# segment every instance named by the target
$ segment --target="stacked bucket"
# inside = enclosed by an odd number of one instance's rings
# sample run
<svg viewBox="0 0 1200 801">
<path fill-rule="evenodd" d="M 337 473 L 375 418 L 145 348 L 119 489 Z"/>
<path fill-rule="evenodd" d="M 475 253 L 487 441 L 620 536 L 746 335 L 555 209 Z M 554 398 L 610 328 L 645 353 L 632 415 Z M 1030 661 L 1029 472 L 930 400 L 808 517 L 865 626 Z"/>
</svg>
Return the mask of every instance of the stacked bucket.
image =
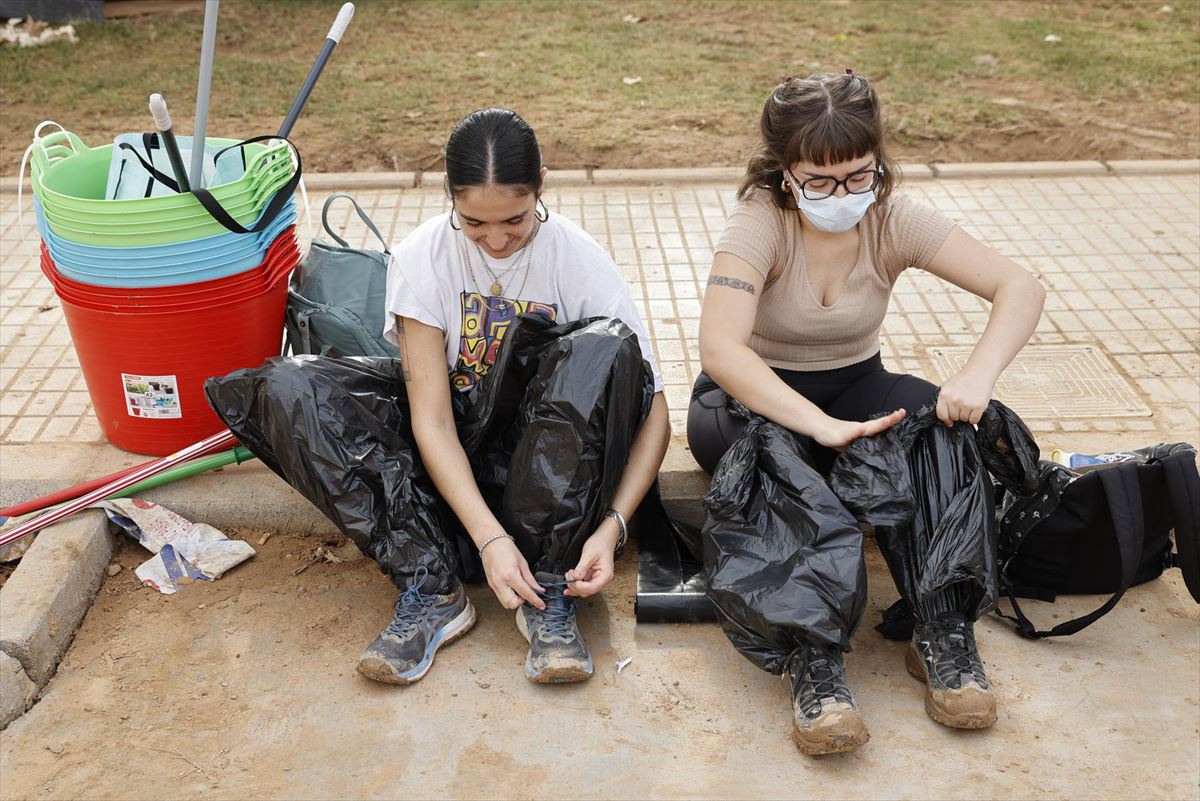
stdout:
<svg viewBox="0 0 1200 801">
<path fill-rule="evenodd" d="M 301 257 L 295 235 L 296 205 L 291 197 L 260 233 L 235 234 L 216 221 L 191 193 L 131 199 L 104 199 L 113 145 L 90 148 L 66 131 L 35 140 L 31 150 L 32 180 L 41 244 L 41 267 L 59 297 L 100 427 L 112 445 L 147 455 L 167 455 L 225 429 L 204 398 L 203 380 L 241 368 L 258 366 L 281 351 L 288 278 Z M 294 170 L 288 144 L 247 144 L 241 149 L 246 169 L 238 179 L 208 188 L 212 195 L 241 226 L 251 228 L 268 210 L 268 202 L 291 180 Z M 237 142 L 210 138 L 206 142 L 221 149 Z"/>
</svg>

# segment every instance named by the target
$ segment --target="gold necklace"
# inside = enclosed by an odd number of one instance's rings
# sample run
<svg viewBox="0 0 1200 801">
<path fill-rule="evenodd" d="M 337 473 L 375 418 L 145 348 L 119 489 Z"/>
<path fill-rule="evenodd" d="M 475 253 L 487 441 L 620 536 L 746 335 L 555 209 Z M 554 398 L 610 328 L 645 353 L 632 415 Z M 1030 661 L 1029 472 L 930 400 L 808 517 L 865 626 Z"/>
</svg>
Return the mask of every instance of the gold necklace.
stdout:
<svg viewBox="0 0 1200 801">
<path fill-rule="evenodd" d="M 476 242 L 472 242 L 479 253 L 485 271 L 492 280 L 490 295 L 485 295 L 480 288 L 472 259 L 466 245 L 467 238 L 464 232 L 460 241 L 460 252 L 471 276 L 474 287 L 483 300 L 485 305 L 491 310 L 503 313 L 507 311 L 507 305 L 502 294 L 504 289 L 499 280 L 499 276 L 492 271 L 482 250 Z M 535 226 L 522 249 L 522 254 L 518 261 L 524 267 L 524 273 L 520 287 L 517 291 L 513 300 L 518 300 L 523 292 L 528 280 L 533 241 L 540 229 L 540 222 L 535 222 Z M 489 299 L 495 296 L 500 296 L 499 308 L 491 306 Z M 512 271 L 517 272 L 520 267 L 514 267 Z"/>
</svg>

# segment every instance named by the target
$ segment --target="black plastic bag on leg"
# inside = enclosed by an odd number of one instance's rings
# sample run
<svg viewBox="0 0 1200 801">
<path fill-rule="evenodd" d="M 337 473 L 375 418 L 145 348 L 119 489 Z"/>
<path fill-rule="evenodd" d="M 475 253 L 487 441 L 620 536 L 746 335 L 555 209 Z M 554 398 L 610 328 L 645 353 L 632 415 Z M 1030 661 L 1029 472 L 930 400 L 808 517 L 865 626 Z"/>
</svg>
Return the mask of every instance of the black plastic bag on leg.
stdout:
<svg viewBox="0 0 1200 801">
<path fill-rule="evenodd" d="M 520 433 L 511 456 L 510 477 L 502 498 L 503 523 L 525 552 L 538 554 L 530 569 L 558 574 L 577 565 L 585 541 L 599 526 L 622 477 L 635 436 L 648 413 L 653 393 L 652 375 L 633 332 L 618 320 L 600 319 L 577 328 L 549 343 L 540 354 L 537 373 L 529 384 L 516 425 Z"/>
<path fill-rule="evenodd" d="M 908 609 L 938 610 L 950 592 L 958 610 L 975 620 L 994 606 L 997 594 L 997 539 L 994 501 L 989 471 L 1005 486 L 1024 495 L 1036 488 L 1038 448 L 1027 428 L 1014 412 L 992 400 L 977 429 L 963 422 L 947 428 L 937 419 L 934 405 L 928 405 L 879 435 L 857 439 L 837 458 L 830 474 L 830 487 L 861 520 L 874 524 L 877 540 Z M 899 604 L 886 612 L 882 631 L 893 637 L 904 637 L 906 622 L 903 606 Z"/>
<path fill-rule="evenodd" d="M 555 326 L 534 314 L 515 320 L 489 373 L 467 393 L 450 392 L 458 433 L 486 502 L 502 520 L 509 521 L 528 552 L 542 556 L 557 543 L 569 557 L 596 528 L 614 493 L 638 427 L 647 414 L 653 392 L 652 376 L 632 331 L 620 321 L 600 318 Z M 399 359 L 303 357 L 272 360 L 262 368 L 238 371 L 205 383 L 209 401 L 234 434 L 276 473 L 308 499 L 400 585 L 421 567 L 444 584 L 454 573 L 471 582 L 483 577 L 476 549 L 431 483 L 415 446 Z M 514 461 L 512 452 L 531 442 Z"/>
<path fill-rule="evenodd" d="M 463 560 L 460 529 L 422 467 L 413 444 L 407 399 L 399 360 L 387 358 L 337 358 L 302 356 L 272 359 L 262 368 L 241 370 L 205 382 L 205 390 L 211 406 L 239 440 L 281 478 L 311 501 L 400 587 L 423 566 L 431 579 L 426 591 L 445 591 L 453 575 L 476 579 L 477 566 Z"/>
<path fill-rule="evenodd" d="M 467 409 L 458 429 L 481 491 L 529 561 L 531 569 L 560 573 L 576 565 L 583 543 L 602 522 L 626 465 L 634 438 L 649 411 L 654 392 L 652 374 L 634 333 L 618 319 L 595 318 L 554 326 L 536 315 L 522 316 L 507 336 L 497 360 L 475 390 L 468 394 Z"/>
<path fill-rule="evenodd" d="M 745 432 L 718 463 L 706 501 L 707 515 L 702 535 L 709 595 L 720 615 L 726 635 L 741 654 L 767 672 L 782 673 L 790 656 L 803 641 L 834 645 L 848 652 L 850 638 L 860 621 L 866 598 L 866 576 L 860 527 L 811 464 L 811 458 L 801 437 L 746 410 L 734 401 L 730 410 L 751 418 Z"/>
</svg>

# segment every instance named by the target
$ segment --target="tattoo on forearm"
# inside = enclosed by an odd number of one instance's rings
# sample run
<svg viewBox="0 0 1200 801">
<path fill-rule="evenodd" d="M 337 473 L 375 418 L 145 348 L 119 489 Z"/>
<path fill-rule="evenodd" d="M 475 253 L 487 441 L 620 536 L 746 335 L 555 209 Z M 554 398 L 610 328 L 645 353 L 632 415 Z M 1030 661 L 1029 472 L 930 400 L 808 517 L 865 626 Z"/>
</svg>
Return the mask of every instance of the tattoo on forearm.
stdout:
<svg viewBox="0 0 1200 801">
<path fill-rule="evenodd" d="M 755 287 L 750 283 L 735 278 L 719 276 L 711 276 L 708 280 L 708 285 L 725 286 L 735 289 L 742 290 L 752 295 L 755 295 Z"/>
<path fill-rule="evenodd" d="M 397 318 L 397 328 L 403 380 L 407 383 L 410 381 L 411 376 L 408 364 L 408 355 L 406 342 L 405 331 L 403 320 Z"/>
</svg>

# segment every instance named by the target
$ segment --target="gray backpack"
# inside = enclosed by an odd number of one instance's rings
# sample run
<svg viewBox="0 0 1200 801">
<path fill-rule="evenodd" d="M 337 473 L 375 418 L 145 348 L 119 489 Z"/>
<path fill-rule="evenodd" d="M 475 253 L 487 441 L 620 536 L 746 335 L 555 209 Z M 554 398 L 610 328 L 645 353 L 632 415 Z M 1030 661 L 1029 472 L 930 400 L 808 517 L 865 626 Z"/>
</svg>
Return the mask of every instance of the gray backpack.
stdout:
<svg viewBox="0 0 1200 801">
<path fill-rule="evenodd" d="M 291 280 L 285 322 L 289 353 L 346 356 L 399 356 L 397 348 L 384 339 L 386 279 L 389 250 L 377 227 L 351 196 L 339 193 L 330 196 L 325 202 L 322 211 L 323 229 L 336 245 L 314 238 L 307 256 L 294 272 Z M 352 203 L 360 218 L 383 245 L 383 251 L 353 249 L 329 227 L 328 214 L 331 203 L 340 198 L 346 198 Z"/>
</svg>

